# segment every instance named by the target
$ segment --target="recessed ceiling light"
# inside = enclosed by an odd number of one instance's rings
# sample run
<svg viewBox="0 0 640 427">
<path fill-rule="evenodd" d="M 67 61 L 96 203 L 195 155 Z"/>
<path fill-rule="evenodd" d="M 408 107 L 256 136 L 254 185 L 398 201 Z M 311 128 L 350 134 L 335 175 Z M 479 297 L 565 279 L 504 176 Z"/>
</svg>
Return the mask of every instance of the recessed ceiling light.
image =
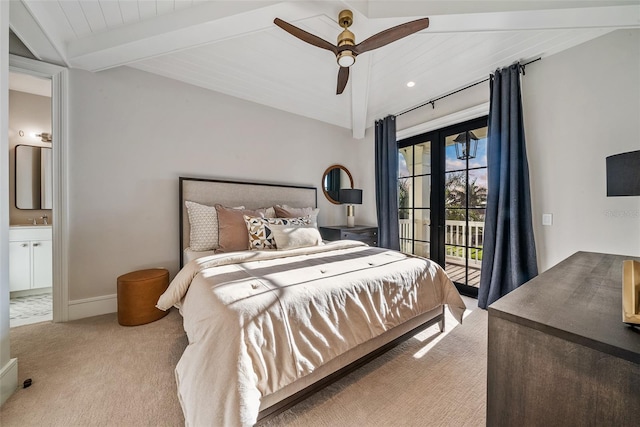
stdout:
<svg viewBox="0 0 640 427">
<path fill-rule="evenodd" d="M 405 85 L 410 88 L 415 86 L 415 82 L 411 81 L 410 81 Z"/>
</svg>

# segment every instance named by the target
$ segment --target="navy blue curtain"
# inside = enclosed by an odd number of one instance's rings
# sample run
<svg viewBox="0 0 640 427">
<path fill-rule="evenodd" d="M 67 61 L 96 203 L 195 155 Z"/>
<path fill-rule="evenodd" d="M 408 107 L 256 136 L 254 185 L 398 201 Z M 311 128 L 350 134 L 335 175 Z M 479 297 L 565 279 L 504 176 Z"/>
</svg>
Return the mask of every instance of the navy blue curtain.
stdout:
<svg viewBox="0 0 640 427">
<path fill-rule="evenodd" d="M 396 141 L 396 129 L 395 116 L 388 116 L 375 122 L 375 156 L 376 202 L 378 225 L 378 246 L 390 249 L 399 250 L 398 186 L 398 149 Z"/>
<path fill-rule="evenodd" d="M 528 164 L 526 154 L 520 84 L 520 63 L 497 70 L 491 78 L 490 85 L 490 109 L 488 123 L 488 191 L 483 250 L 482 271 L 478 297 L 478 306 L 484 308 L 537 275 L 537 262 L 532 221 Z"/>
</svg>

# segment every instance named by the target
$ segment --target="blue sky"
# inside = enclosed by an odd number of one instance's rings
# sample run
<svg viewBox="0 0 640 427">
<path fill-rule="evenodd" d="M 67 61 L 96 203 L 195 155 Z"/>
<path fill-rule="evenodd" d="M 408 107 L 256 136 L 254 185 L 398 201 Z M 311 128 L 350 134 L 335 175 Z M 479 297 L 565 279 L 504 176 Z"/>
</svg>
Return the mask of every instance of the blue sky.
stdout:
<svg viewBox="0 0 640 427">
<path fill-rule="evenodd" d="M 469 167 L 471 168 L 487 166 L 487 153 L 486 155 L 487 142 L 487 138 L 483 138 L 478 141 L 478 146 L 475 159 L 469 159 Z M 466 161 L 457 159 L 455 148 L 452 144 L 446 147 L 446 170 L 448 171 L 464 169 Z M 401 177 L 410 175 L 406 160 L 401 154 L 399 157 L 399 176 Z M 487 187 L 486 177 L 486 173 L 482 173 L 473 175 L 478 176 L 476 183 L 477 185 Z"/>
</svg>

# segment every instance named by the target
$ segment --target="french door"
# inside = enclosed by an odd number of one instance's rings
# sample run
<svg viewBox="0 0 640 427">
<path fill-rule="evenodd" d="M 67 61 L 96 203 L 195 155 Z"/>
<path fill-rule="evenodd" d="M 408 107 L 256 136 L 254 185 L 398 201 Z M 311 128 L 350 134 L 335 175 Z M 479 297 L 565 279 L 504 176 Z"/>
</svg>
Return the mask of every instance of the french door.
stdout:
<svg viewBox="0 0 640 427">
<path fill-rule="evenodd" d="M 443 266 L 461 293 L 476 297 L 480 280 L 487 190 L 487 117 L 484 117 L 398 141 L 399 157 L 399 177 L 398 181 L 400 236 L 401 251 L 432 259 Z"/>
</svg>

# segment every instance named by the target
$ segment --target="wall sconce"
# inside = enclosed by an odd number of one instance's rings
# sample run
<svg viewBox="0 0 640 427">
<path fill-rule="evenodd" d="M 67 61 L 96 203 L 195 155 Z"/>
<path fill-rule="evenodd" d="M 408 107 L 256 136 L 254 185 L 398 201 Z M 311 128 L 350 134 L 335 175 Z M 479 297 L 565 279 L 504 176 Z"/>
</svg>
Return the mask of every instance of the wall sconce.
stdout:
<svg viewBox="0 0 640 427">
<path fill-rule="evenodd" d="M 51 143 L 52 141 L 52 134 L 50 133 L 43 132 L 39 134 L 34 135 L 37 137 L 40 137 L 42 142 L 47 142 Z"/>
<path fill-rule="evenodd" d="M 355 209 L 354 204 L 362 204 L 362 189 L 339 189 L 339 200 L 341 204 L 347 204 L 347 227 L 355 227 Z"/>
<path fill-rule="evenodd" d="M 470 131 L 461 133 L 454 139 L 457 159 L 463 160 L 472 159 L 476 157 L 478 142 L 479 139 Z"/>
</svg>

